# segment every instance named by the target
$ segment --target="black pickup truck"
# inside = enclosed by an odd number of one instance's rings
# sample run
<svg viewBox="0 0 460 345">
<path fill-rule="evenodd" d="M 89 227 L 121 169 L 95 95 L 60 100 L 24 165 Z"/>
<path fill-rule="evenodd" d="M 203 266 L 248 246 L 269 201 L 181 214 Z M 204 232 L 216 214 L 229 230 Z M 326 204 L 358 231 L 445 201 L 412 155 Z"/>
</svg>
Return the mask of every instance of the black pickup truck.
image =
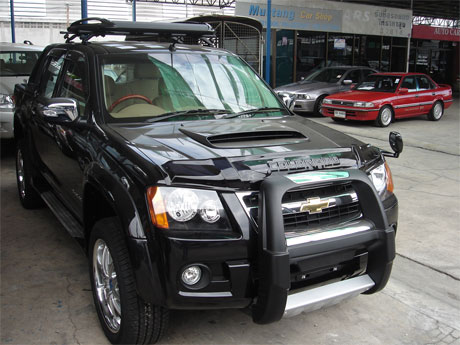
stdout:
<svg viewBox="0 0 460 345">
<path fill-rule="evenodd" d="M 402 149 L 402 138 L 393 131 L 389 138 L 394 153 L 389 153 L 291 113 L 257 74 L 235 54 L 204 45 L 186 45 L 179 42 L 194 38 L 209 44 L 212 30 L 207 24 L 170 24 L 111 22 L 101 19 L 84 19 L 68 27 L 67 43 L 48 46 L 37 63 L 27 85 L 17 85 L 15 91 L 16 106 L 14 128 L 17 145 L 17 180 L 20 200 L 25 209 L 48 205 L 72 236 L 83 245 L 89 258 L 89 269 L 96 310 L 106 335 L 112 343 L 149 343 L 157 341 L 166 330 L 169 309 L 249 308 L 254 322 L 264 324 L 330 305 L 361 293 L 373 293 L 383 288 L 389 279 L 395 251 L 398 205 L 385 156 L 398 156 Z M 91 36 L 127 33 L 132 41 L 89 42 Z"/>
</svg>

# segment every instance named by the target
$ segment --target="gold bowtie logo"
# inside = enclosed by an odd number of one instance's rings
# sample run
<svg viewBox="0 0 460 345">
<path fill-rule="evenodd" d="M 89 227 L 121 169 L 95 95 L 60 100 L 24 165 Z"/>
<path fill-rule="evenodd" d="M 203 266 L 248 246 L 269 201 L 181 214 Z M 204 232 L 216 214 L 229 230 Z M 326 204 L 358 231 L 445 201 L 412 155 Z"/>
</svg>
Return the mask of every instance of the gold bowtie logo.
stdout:
<svg viewBox="0 0 460 345">
<path fill-rule="evenodd" d="M 321 198 L 317 197 L 314 198 L 309 198 L 305 201 L 307 202 L 302 203 L 300 208 L 300 212 L 307 212 L 310 214 L 321 213 L 324 208 L 329 207 L 330 200 L 329 199 L 325 200 L 321 200 Z"/>
</svg>

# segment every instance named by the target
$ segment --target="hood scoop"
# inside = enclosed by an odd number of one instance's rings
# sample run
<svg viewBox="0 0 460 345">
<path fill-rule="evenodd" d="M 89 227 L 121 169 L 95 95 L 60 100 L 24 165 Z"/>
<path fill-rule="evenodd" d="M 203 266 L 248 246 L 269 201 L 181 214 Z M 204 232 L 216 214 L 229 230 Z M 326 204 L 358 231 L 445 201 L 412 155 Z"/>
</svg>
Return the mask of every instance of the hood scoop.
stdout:
<svg viewBox="0 0 460 345">
<path fill-rule="evenodd" d="M 249 132 L 245 131 L 214 135 L 204 135 L 186 130 L 181 128 L 180 131 L 197 141 L 207 146 L 218 148 L 233 148 L 256 147 L 263 147 L 294 144 L 310 140 L 304 135 L 296 131 L 282 130 L 261 130 Z"/>
</svg>

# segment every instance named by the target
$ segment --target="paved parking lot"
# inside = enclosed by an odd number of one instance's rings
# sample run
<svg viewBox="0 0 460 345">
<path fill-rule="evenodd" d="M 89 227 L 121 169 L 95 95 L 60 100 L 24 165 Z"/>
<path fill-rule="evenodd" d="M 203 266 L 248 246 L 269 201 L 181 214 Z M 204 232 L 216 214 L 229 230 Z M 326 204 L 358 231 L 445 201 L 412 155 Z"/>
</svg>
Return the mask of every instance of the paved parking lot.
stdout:
<svg viewBox="0 0 460 345">
<path fill-rule="evenodd" d="M 391 279 L 385 290 L 371 296 L 362 295 L 336 306 L 264 326 L 255 325 L 247 314 L 234 310 L 212 311 L 177 311 L 172 313 L 170 331 L 160 344 L 399 344 L 460 344 L 460 135 L 459 104 L 458 99 L 439 122 L 429 122 L 425 117 L 395 122 L 388 128 L 378 128 L 366 123 L 336 123 L 327 118 L 311 117 L 316 121 L 342 131 L 383 148 L 389 149 L 387 138 L 390 130 L 397 130 L 404 136 L 405 148 L 399 159 L 389 159 L 400 204 L 400 220 L 397 237 L 397 254 Z M 86 257 L 76 242 L 72 240 L 48 209 L 29 211 L 22 209 L 17 198 L 12 142 L 2 141 L 1 172 L 1 344 L 109 344 L 100 328 L 92 301 Z"/>
</svg>

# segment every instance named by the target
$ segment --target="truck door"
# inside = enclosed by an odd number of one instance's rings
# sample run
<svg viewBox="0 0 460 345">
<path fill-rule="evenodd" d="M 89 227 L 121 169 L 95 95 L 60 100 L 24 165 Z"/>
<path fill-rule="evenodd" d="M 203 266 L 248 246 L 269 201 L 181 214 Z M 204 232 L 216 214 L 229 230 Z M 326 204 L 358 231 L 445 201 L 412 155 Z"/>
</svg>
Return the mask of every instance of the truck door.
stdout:
<svg viewBox="0 0 460 345">
<path fill-rule="evenodd" d="M 74 122 L 66 124 L 51 124 L 39 114 L 37 122 L 41 122 L 41 128 L 46 128 L 46 134 L 40 134 L 41 139 L 46 143 L 40 151 L 40 156 L 47 172 L 47 179 L 51 184 L 56 193 L 77 218 L 82 219 L 82 192 L 84 170 L 89 160 L 87 144 L 88 127 L 84 125 L 88 116 L 89 110 L 87 106 L 89 94 L 88 64 L 84 56 L 80 52 L 72 51 L 67 53 L 61 68 L 52 94 L 53 98 L 69 98 L 76 101 L 79 115 Z M 42 97 L 42 105 L 39 100 L 36 107 L 40 108 L 47 99 Z"/>
</svg>

